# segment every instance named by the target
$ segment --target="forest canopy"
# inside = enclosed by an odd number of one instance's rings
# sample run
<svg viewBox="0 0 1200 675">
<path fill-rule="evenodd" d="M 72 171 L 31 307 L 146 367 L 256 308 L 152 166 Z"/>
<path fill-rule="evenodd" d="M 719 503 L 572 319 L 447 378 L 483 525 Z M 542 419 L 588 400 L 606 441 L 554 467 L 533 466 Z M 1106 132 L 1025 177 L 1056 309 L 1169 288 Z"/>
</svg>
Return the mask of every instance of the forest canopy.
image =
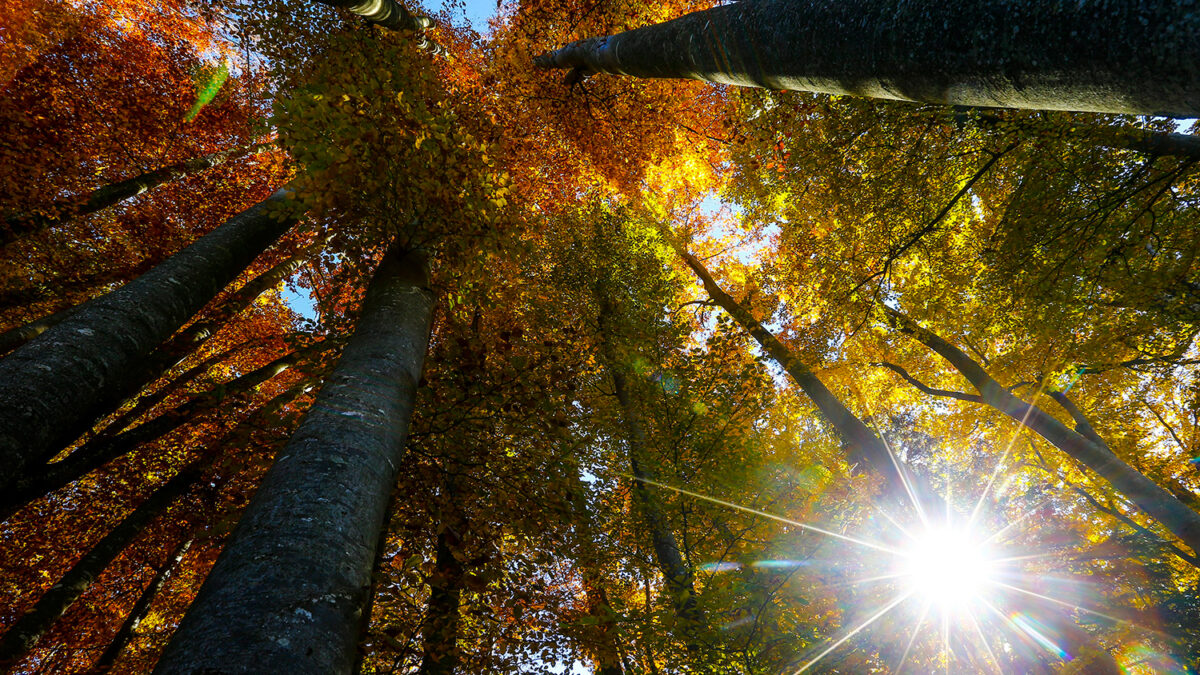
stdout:
<svg viewBox="0 0 1200 675">
<path fill-rule="evenodd" d="M 1200 665 L 1200 12 L 1183 0 L 1114 4 L 1060 0 L 742 0 L 501 0 L 487 26 L 465 23 L 462 4 L 437 9 L 387 0 L 11 0 L 0 9 L 0 667 L 11 673 L 806 673 L 1198 673 Z"/>
</svg>

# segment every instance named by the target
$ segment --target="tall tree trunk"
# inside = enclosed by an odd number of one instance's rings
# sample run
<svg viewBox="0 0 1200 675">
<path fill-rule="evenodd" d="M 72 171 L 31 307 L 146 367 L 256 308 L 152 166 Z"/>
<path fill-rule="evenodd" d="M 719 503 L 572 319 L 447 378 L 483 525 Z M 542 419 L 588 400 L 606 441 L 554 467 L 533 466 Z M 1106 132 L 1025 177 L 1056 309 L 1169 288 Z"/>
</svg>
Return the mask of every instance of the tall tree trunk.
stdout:
<svg viewBox="0 0 1200 675">
<path fill-rule="evenodd" d="M 640 411 L 633 400 L 613 342 L 611 324 L 615 311 L 611 302 L 598 290 L 600 308 L 599 321 L 602 361 L 611 378 L 621 411 L 628 451 L 635 499 L 646 521 L 658 566 L 663 575 L 667 594 L 674 612 L 682 625 L 685 643 L 690 653 L 695 654 L 699 648 L 692 633 L 702 625 L 703 620 L 697 602 L 692 571 L 684 561 L 678 542 L 654 490 L 646 481 L 657 481 L 657 474 L 643 464 L 648 455 L 647 433 Z"/>
<path fill-rule="evenodd" d="M 11 626 L 0 641 L 0 668 L 9 666 L 29 651 L 108 566 L 145 528 L 157 516 L 172 502 L 186 492 L 197 480 L 211 459 L 205 459 L 193 463 L 156 490 L 140 505 L 131 512 L 102 539 L 49 590 L 42 596 L 36 604 Z"/>
<path fill-rule="evenodd" d="M 133 428 L 111 437 L 99 437 L 87 442 L 61 461 L 38 466 L 36 471 L 13 482 L 10 489 L 0 499 L 0 521 L 7 518 L 17 509 L 73 482 L 113 460 L 130 452 L 142 445 L 153 441 L 208 412 L 230 397 L 246 395 L 259 385 L 282 373 L 310 354 L 331 347 L 334 341 L 325 341 L 304 349 L 292 352 L 229 382 L 221 384 L 208 391 L 194 396 L 170 410 Z"/>
<path fill-rule="evenodd" d="M 351 672 L 355 664 L 361 613 L 370 593 L 371 575 L 380 531 L 403 452 L 429 335 L 434 302 L 424 253 L 392 245 L 369 287 L 359 323 L 340 361 L 290 442 L 279 454 L 156 668 L 157 673 L 315 672 L 333 674 Z"/>
<path fill-rule="evenodd" d="M 754 338 L 771 359 L 777 362 L 812 402 L 841 439 L 848 452 L 848 458 L 852 464 L 863 464 L 885 480 L 890 499 L 901 506 L 910 504 L 910 498 L 919 500 L 929 506 L 933 506 L 938 497 L 919 475 L 905 469 L 894 456 L 885 443 L 826 387 L 823 382 L 745 308 L 719 286 L 702 262 L 684 248 L 669 231 L 664 230 L 664 234 L 684 261 L 701 280 L 711 299 L 724 309 L 736 322 Z"/>
<path fill-rule="evenodd" d="M 631 31 L 579 41 L 534 59 L 536 66 L 654 78 L 686 78 L 738 85 L 973 106 L 1048 109 L 1198 117 L 1200 106 L 1200 13 L 1183 0 L 1151 0 L 1115 3 L 1086 0 L 757 0 L 727 4 Z"/>
<path fill-rule="evenodd" d="M 967 354 L 897 310 L 884 306 L 884 311 L 890 323 L 901 331 L 910 335 L 944 358 L 978 391 L 983 403 L 1024 424 L 1047 441 L 1097 474 L 1147 514 L 1157 520 L 1196 552 L 1200 554 L 1200 515 L 1164 489 L 1122 460 L 1098 437 L 1085 420 L 1080 424 L 1081 413 L 1067 399 L 1064 408 L 1077 422 L 1077 430 L 1072 430 L 1042 409 L 1017 397 L 993 378 Z"/>
<path fill-rule="evenodd" d="M 110 671 L 114 663 L 129 642 L 148 613 L 152 602 L 161 590 L 170 576 L 180 563 L 190 548 L 193 540 L 190 536 L 184 536 L 171 553 L 158 569 L 150 584 L 146 586 L 108 646 L 91 668 L 91 673 L 106 673 Z"/>
<path fill-rule="evenodd" d="M 429 582 L 431 590 L 427 604 L 426 619 L 422 628 L 423 642 L 420 675 L 453 675 L 458 669 L 461 656 L 458 647 L 460 616 L 460 599 L 464 575 L 463 563 L 454 556 L 454 548 L 458 546 L 461 537 L 455 529 L 461 522 L 442 523 L 442 529 L 437 536 L 435 570 Z"/>
<path fill-rule="evenodd" d="M 282 218 L 269 210 L 287 202 L 287 188 L 230 220 L 128 285 L 86 304 L 66 320 L 0 360 L 0 463 L 6 470 L 0 481 L 1 492 L 30 464 L 49 459 L 145 383 L 139 363 L 193 315 L 296 221 L 293 217 Z"/>
<path fill-rule="evenodd" d="M 0 248 L 20 238 L 65 224 L 76 217 L 96 212 L 143 193 L 169 181 L 214 167 L 270 148 L 272 144 L 261 144 L 253 146 L 222 151 L 191 159 L 99 188 L 83 198 L 74 198 L 57 201 L 48 209 L 55 216 L 32 216 L 14 215 L 6 218 L 7 229 L 0 231 Z"/>
</svg>

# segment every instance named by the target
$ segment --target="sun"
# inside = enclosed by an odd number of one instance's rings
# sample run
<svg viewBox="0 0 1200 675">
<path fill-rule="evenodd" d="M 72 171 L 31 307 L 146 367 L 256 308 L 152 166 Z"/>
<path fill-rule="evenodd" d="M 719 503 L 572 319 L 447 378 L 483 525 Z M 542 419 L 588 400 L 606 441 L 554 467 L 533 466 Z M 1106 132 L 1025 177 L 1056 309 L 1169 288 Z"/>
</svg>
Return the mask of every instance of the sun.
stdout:
<svg viewBox="0 0 1200 675">
<path fill-rule="evenodd" d="M 913 538 L 909 546 L 902 550 L 899 559 L 899 574 L 906 583 L 912 596 L 948 612 L 965 608 L 985 593 L 992 584 L 996 566 L 994 558 L 984 543 L 965 528 L 945 527 L 931 527 Z"/>
</svg>

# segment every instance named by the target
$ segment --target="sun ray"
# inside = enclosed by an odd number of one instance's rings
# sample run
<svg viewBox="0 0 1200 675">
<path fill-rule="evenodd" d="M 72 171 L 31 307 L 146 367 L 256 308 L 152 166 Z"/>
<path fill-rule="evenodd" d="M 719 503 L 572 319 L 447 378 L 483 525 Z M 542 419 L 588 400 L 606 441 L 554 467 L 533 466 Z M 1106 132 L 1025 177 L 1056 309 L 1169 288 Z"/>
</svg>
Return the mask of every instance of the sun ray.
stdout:
<svg viewBox="0 0 1200 675">
<path fill-rule="evenodd" d="M 996 585 L 1013 591 L 1031 596 L 1075 610 L 1079 610 L 1117 622 L 1132 625 L 1139 625 L 1134 622 L 1107 614 L 1076 603 L 1072 603 L 1049 596 L 998 581 L 991 582 Z"/>
<path fill-rule="evenodd" d="M 930 609 L 932 606 L 932 601 L 926 601 L 908 642 L 902 655 L 894 670 L 897 675 L 901 673 L 904 664 L 915 642 L 915 640 L 928 615 Z"/>
<path fill-rule="evenodd" d="M 739 505 L 735 503 L 708 496 L 692 491 L 662 483 L 651 479 L 641 478 L 627 474 L 620 474 L 626 477 L 651 485 L 744 512 L 757 515 L 803 529 L 862 546 L 895 555 L 901 554 L 895 548 L 842 534 L 804 523 L 771 513 Z"/>
<path fill-rule="evenodd" d="M 989 644 L 978 620 L 975 616 L 974 612 L 969 612 L 968 616 L 978 635 L 981 643 L 996 667 L 998 673 L 1003 674 L 999 661 Z"/>
<path fill-rule="evenodd" d="M 968 521 L 968 525 L 973 525 L 992 486 L 1004 463 L 1023 430 L 1027 428 L 1027 421 L 1035 407 L 1036 400 L 1043 393 L 1046 383 L 1042 381 L 1031 398 L 1029 404 L 1016 429 L 1011 436 L 988 481 L 976 504 Z"/>
<path fill-rule="evenodd" d="M 905 491 L 915 510 L 922 524 L 928 528 L 929 521 L 922 503 L 918 497 L 885 434 L 881 432 L 875 420 L 876 418 L 870 406 L 857 386 L 852 386 L 853 391 L 864 409 L 868 412 L 868 417 L 877 437 L 881 440 L 896 472 L 900 479 Z"/>
<path fill-rule="evenodd" d="M 838 647 L 883 616 L 889 611 L 912 595 L 912 592 L 908 592 L 897 597 L 878 612 L 869 618 L 832 644 L 810 661 L 794 671 L 792 675 L 799 675 L 810 668 Z"/>
<path fill-rule="evenodd" d="M 872 583 L 873 582 L 899 578 L 907 575 L 904 573 L 894 573 L 862 578 L 824 586 L 825 588 L 829 589 L 842 588 Z"/>
</svg>

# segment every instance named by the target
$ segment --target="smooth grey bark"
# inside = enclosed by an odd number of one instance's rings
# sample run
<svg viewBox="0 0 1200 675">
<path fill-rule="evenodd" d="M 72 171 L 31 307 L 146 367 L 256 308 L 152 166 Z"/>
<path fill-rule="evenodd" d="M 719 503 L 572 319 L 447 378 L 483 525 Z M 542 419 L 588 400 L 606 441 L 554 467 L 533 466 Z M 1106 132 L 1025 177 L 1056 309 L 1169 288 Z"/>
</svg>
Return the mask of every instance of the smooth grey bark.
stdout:
<svg viewBox="0 0 1200 675">
<path fill-rule="evenodd" d="M 253 146 L 222 151 L 191 159 L 99 188 L 85 197 L 60 200 L 51 205 L 49 210 L 57 215 L 52 217 L 15 215 L 6 218 L 7 229 L 0 231 L 0 247 L 17 239 L 65 224 L 76 217 L 96 212 L 143 193 L 169 181 L 223 164 L 229 161 L 267 150 L 272 144 L 260 144 Z"/>
<path fill-rule="evenodd" d="M 0 357 L 35 338 L 72 315 L 82 305 L 76 305 L 58 311 L 0 333 Z"/>
<path fill-rule="evenodd" d="M 181 539 L 159 568 L 149 584 L 145 587 L 120 628 L 102 654 L 92 666 L 89 672 L 96 673 L 106 673 L 110 671 L 114 663 L 134 635 L 141 623 L 148 614 L 151 604 L 186 554 L 194 540 L 189 535 Z"/>
<path fill-rule="evenodd" d="M 355 663 L 361 614 L 370 594 L 371 572 L 391 493 L 403 453 L 429 335 L 434 298 L 429 288 L 427 263 L 421 251 L 404 251 L 393 245 L 369 285 L 360 320 L 338 364 L 289 443 L 278 456 L 156 668 L 155 673 L 351 673 Z"/>
<path fill-rule="evenodd" d="M 1027 108 L 1200 117 L 1200 13 L 1189 0 L 956 0 L 747 0 L 689 14 L 674 20 L 613 35 L 582 40 L 535 58 L 536 66 L 654 78 L 688 78 L 728 84 L 970 106 Z"/>
<path fill-rule="evenodd" d="M 1074 431 L 1037 406 L 1021 400 L 993 378 L 973 359 L 956 347 L 897 310 L 884 306 L 884 312 L 891 325 L 921 342 L 948 362 L 978 391 L 983 403 L 1020 422 L 1066 454 L 1079 462 L 1104 479 L 1145 513 L 1158 521 L 1194 551 L 1200 552 L 1200 515 L 1171 494 L 1121 459 L 1106 446 L 1085 421 Z M 1068 401 L 1064 409 L 1074 418 L 1081 413 Z"/>
<path fill-rule="evenodd" d="M 203 468 L 212 460 L 203 460 L 190 465 L 153 492 L 147 499 L 124 518 L 79 561 L 20 618 L 13 624 L 0 640 L 0 667 L 11 665 L 31 649 L 120 553 L 172 502 L 186 492 L 199 478 Z"/>
<path fill-rule="evenodd" d="M 285 188 L 227 222 L 129 284 L 82 306 L 75 314 L 0 360 L 0 467 L 0 492 L 25 473 L 29 466 L 46 461 L 145 384 L 145 374 L 137 365 L 241 272 L 260 253 L 294 224 L 296 217 L 281 218 L 270 208 L 284 206 L 289 191 Z"/>
<path fill-rule="evenodd" d="M 685 249 L 669 232 L 664 230 L 664 234 L 684 261 L 700 279 L 711 299 L 724 309 L 739 325 L 753 337 L 767 354 L 783 368 L 811 401 L 840 438 L 847 450 L 850 464 L 863 464 L 885 480 L 891 498 L 896 504 L 907 505 L 911 497 L 931 506 L 936 506 L 937 495 L 918 474 L 905 470 L 880 437 L 852 412 L 825 386 L 823 382 L 745 308 L 721 288 L 700 260 Z"/>
<path fill-rule="evenodd" d="M 153 441 L 214 409 L 230 397 L 246 395 L 259 385 L 284 372 L 309 354 L 332 347 L 333 341 L 325 341 L 301 350 L 294 351 L 263 366 L 188 399 L 172 409 L 131 429 L 115 435 L 98 437 L 81 446 L 64 459 L 37 467 L 37 472 L 14 481 L 0 499 L 0 521 L 6 519 L 21 506 L 63 487 L 146 443 Z"/>
</svg>

